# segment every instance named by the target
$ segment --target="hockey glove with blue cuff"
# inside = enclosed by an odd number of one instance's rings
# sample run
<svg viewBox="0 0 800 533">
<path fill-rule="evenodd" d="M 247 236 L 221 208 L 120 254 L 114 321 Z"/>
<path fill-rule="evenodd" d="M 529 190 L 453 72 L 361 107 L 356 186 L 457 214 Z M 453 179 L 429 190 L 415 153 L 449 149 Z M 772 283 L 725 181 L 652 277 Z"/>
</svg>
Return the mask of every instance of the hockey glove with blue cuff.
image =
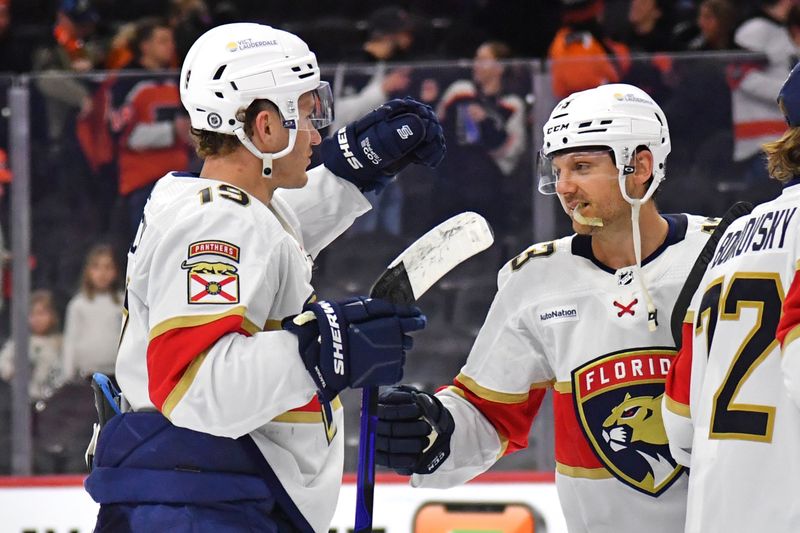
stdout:
<svg viewBox="0 0 800 533">
<path fill-rule="evenodd" d="M 411 98 L 389 100 L 363 117 L 341 128 L 334 135 L 322 141 L 322 156 L 325 166 L 336 175 L 353 183 L 362 191 L 380 191 L 396 174 L 413 162 L 435 168 L 441 161 L 446 151 L 443 130 L 432 108 Z"/>
<path fill-rule="evenodd" d="M 446 460 L 450 453 L 450 440 L 455 428 L 453 417 L 437 397 L 409 386 L 398 386 L 380 393 L 378 403 L 378 420 L 376 429 L 375 454 L 375 463 L 393 469 L 401 475 L 422 474 L 431 474 Z"/>
<path fill-rule="evenodd" d="M 384 300 L 362 297 L 356 297 L 339 302 L 322 301 L 305 305 L 301 314 L 284 319 L 282 328 L 298 336 L 300 356 L 316 384 L 323 400 L 331 401 L 344 389 L 393 384 L 398 382 L 402 377 L 406 351 L 412 348 L 413 340 L 407 333 L 425 328 L 426 318 L 416 306 L 394 305 Z"/>
</svg>

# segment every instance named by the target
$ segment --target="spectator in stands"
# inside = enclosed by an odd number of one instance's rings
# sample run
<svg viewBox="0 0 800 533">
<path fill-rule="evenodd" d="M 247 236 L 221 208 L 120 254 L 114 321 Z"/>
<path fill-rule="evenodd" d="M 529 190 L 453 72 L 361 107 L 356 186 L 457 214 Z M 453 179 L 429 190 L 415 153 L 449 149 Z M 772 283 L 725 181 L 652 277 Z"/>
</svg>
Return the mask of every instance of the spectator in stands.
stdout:
<svg viewBox="0 0 800 533">
<path fill-rule="evenodd" d="M 704 0 L 699 7 L 697 17 L 697 24 L 700 34 L 688 44 L 688 49 L 694 51 L 718 51 L 734 49 L 733 36 L 737 21 L 737 15 L 735 7 L 729 0 Z"/>
<path fill-rule="evenodd" d="M 62 337 L 59 331 L 59 318 L 55 307 L 52 292 L 45 290 L 37 290 L 31 294 L 28 320 L 30 329 L 29 348 L 29 357 L 31 365 L 31 377 L 28 389 L 30 400 L 39 410 L 43 409 L 44 404 L 63 383 L 62 356 Z M 0 351 L 0 378 L 9 382 L 15 374 L 15 353 L 13 340 L 8 340 Z"/>
<path fill-rule="evenodd" d="M 770 199 L 779 189 L 765 187 L 768 177 L 761 150 L 762 144 L 777 139 L 786 129 L 784 117 L 775 105 L 775 97 L 795 62 L 798 50 L 786 26 L 793 0 L 759 0 L 760 12 L 742 23 L 734 34 L 734 42 L 742 49 L 762 54 L 765 60 L 744 62 L 729 70 L 729 81 L 732 91 L 732 107 L 734 127 L 734 159 L 746 184 L 750 186 L 752 200 L 759 201 Z"/>
<path fill-rule="evenodd" d="M 59 8 L 53 33 L 53 43 L 35 51 L 33 63 L 34 69 L 40 71 L 69 71 L 79 73 L 85 73 L 102 65 L 105 51 L 105 45 L 94 37 L 97 19 L 97 15 L 87 0 L 62 0 Z M 48 118 L 49 139 L 59 141 L 67 132 L 66 126 L 76 111 L 86 115 L 91 109 L 90 91 L 82 80 L 64 77 L 44 77 L 36 78 L 37 86 L 46 98 Z"/>
<path fill-rule="evenodd" d="M 211 28 L 213 24 L 209 8 L 204 0 L 171 0 L 169 10 L 169 24 L 173 28 L 175 39 L 178 64 L 182 63 L 188 50 L 197 38 Z"/>
<path fill-rule="evenodd" d="M 673 0 L 631 0 L 628 15 L 629 29 L 625 42 L 632 51 L 652 53 L 670 51 L 676 49 L 673 37 L 673 27 L 672 12 Z"/>
<path fill-rule="evenodd" d="M 173 168 L 187 168 L 189 159 L 189 122 L 180 104 L 179 91 L 175 80 L 165 72 L 174 62 L 175 48 L 172 28 L 164 21 L 156 19 L 144 19 L 137 24 L 137 29 L 131 45 L 135 56 L 128 68 L 149 71 L 146 75 L 119 78 L 111 88 L 112 129 L 118 136 L 119 193 L 126 198 L 129 237 L 133 237 L 140 221 L 145 203 L 156 181 Z"/>
<path fill-rule="evenodd" d="M 512 53 L 506 43 L 490 41 L 479 46 L 475 55 L 472 80 L 458 80 L 445 90 L 437 111 L 449 142 L 448 156 L 437 170 L 438 179 L 433 196 L 437 204 L 437 222 L 464 210 L 473 210 L 485 216 L 495 230 L 501 231 L 506 228 L 508 209 L 504 201 L 505 192 L 510 192 L 509 176 L 516 166 L 525 146 L 525 106 L 521 98 L 509 92 L 504 75 L 506 67 L 498 61 L 510 58 Z"/>
<path fill-rule="evenodd" d="M 87 255 L 79 292 L 72 298 L 67 307 L 65 319 L 63 352 L 64 356 L 64 379 L 89 378 L 95 372 L 101 372 L 111 377 L 115 374 L 116 354 L 122 318 L 122 296 L 119 285 L 119 272 L 112 247 L 104 244 L 93 247 Z"/>
<path fill-rule="evenodd" d="M 136 33 L 136 23 L 128 22 L 119 27 L 110 44 L 104 67 L 108 70 L 116 70 L 126 68 L 133 60 L 133 53 L 131 49 L 131 43 L 135 37 Z"/>
<path fill-rule="evenodd" d="M 356 119 L 393 96 L 404 97 L 410 82 L 410 69 L 406 67 L 387 69 L 385 62 L 399 60 L 413 42 L 413 24 L 408 12 L 398 7 L 390 6 L 375 11 L 369 18 L 369 37 L 363 46 L 364 59 L 377 64 L 371 76 L 357 72 L 346 77 L 342 86 L 335 87 L 336 92 L 334 122 L 329 131 L 334 132 L 342 126 Z M 401 231 L 401 216 L 403 197 L 400 185 L 396 182 L 388 184 L 382 192 L 372 191 L 365 195 L 374 208 L 357 219 L 350 230 L 351 234 L 379 231 L 398 236 Z"/>
<path fill-rule="evenodd" d="M 607 38 L 600 24 L 603 8 L 603 0 L 561 0 L 563 9 L 562 14 L 562 25 L 556 34 L 549 48 L 548 57 L 552 62 L 551 71 L 554 96 L 560 99 L 574 92 L 585 90 L 602 84 L 619 82 L 628 70 L 630 62 L 630 54 L 627 46 Z"/>
</svg>

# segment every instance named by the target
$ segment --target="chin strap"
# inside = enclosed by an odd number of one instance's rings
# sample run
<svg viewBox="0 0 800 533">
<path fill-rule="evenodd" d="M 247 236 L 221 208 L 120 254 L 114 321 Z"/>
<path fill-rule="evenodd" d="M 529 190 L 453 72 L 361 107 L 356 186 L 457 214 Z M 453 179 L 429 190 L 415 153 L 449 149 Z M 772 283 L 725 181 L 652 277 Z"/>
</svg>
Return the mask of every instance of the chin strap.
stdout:
<svg viewBox="0 0 800 533">
<path fill-rule="evenodd" d="M 253 155 L 262 160 L 262 177 L 270 179 L 272 176 L 272 164 L 274 159 L 278 159 L 287 155 L 293 150 L 295 144 L 297 133 L 297 129 L 289 129 L 289 139 L 287 147 L 274 154 L 261 152 L 254 144 L 250 138 L 245 133 L 244 128 L 240 127 L 234 131 L 235 135 L 246 149 Z"/>
<path fill-rule="evenodd" d="M 643 202 L 640 200 L 634 200 L 630 202 L 631 204 L 631 214 L 633 241 L 636 262 L 635 269 L 638 280 L 646 302 L 648 317 L 648 327 L 651 332 L 655 331 L 658 325 L 657 316 L 657 310 L 650 295 L 641 266 L 642 259 L 641 254 L 641 235 L 639 221 L 640 207 Z"/>
</svg>

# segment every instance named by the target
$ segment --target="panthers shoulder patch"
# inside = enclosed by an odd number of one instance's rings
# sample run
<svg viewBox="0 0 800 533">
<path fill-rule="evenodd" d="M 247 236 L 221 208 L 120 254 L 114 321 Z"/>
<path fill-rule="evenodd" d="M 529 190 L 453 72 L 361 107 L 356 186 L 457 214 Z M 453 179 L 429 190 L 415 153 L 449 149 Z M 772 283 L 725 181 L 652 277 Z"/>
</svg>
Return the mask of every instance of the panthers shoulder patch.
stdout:
<svg viewBox="0 0 800 533">
<path fill-rule="evenodd" d="M 222 241 L 201 241 L 189 244 L 188 259 L 182 262 L 181 268 L 187 271 L 187 291 L 189 304 L 234 304 L 239 303 L 239 281 L 238 268 L 230 261 L 238 263 L 240 255 L 240 248 L 233 244 Z M 226 261 L 208 261 L 197 259 L 198 256 L 215 256 L 227 259 Z"/>
<path fill-rule="evenodd" d="M 601 356 L 572 371 L 572 387 L 576 414 L 581 428 L 594 453 L 608 471 L 623 483 L 647 495 L 657 497 L 670 487 L 684 470 L 671 456 L 661 413 L 661 403 L 666 378 L 676 352 L 674 348 L 654 347 L 621 351 Z"/>
</svg>

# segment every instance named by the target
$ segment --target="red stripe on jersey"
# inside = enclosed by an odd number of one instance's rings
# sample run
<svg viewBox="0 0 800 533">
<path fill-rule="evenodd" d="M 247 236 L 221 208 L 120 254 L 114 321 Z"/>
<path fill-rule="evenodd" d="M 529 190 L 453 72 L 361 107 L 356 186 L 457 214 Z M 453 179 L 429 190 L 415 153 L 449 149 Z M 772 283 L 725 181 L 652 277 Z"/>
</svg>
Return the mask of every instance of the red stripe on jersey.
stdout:
<svg viewBox="0 0 800 533">
<path fill-rule="evenodd" d="M 800 324 L 800 276 L 795 275 L 783 304 L 782 315 L 777 328 L 776 337 L 783 348 L 785 337 Z"/>
<path fill-rule="evenodd" d="M 321 405 L 319 401 L 317 396 L 315 395 L 310 402 L 303 406 L 295 408 L 290 410 L 290 412 L 306 412 L 321 413 Z"/>
<path fill-rule="evenodd" d="M 567 466 L 591 469 L 604 467 L 593 451 L 583 432 L 575 411 L 572 393 L 561 393 L 554 390 L 553 397 L 555 428 L 555 454 L 556 462 Z"/>
<path fill-rule="evenodd" d="M 692 346 L 694 326 L 691 322 L 684 322 L 682 325 L 682 345 L 678 353 L 672 362 L 665 384 L 665 392 L 666 396 L 678 403 L 688 406 L 690 402 L 691 372 L 693 355 L 693 350 Z"/>
<path fill-rule="evenodd" d="M 192 361 L 211 346 L 220 338 L 229 333 L 236 332 L 249 336 L 242 328 L 243 317 L 236 315 L 224 317 L 201 326 L 176 328 L 165 332 L 151 340 L 148 345 L 147 354 L 148 387 L 150 399 L 160 411 L 165 401 L 181 378 Z"/>
<path fill-rule="evenodd" d="M 544 388 L 530 390 L 527 400 L 514 404 L 495 402 L 479 397 L 456 379 L 454 379 L 454 385 L 464 392 L 466 399 L 480 411 L 489 421 L 500 435 L 509 441 L 504 455 L 526 448 L 528 444 L 528 437 L 533 420 L 537 413 L 546 392 Z"/>
</svg>

